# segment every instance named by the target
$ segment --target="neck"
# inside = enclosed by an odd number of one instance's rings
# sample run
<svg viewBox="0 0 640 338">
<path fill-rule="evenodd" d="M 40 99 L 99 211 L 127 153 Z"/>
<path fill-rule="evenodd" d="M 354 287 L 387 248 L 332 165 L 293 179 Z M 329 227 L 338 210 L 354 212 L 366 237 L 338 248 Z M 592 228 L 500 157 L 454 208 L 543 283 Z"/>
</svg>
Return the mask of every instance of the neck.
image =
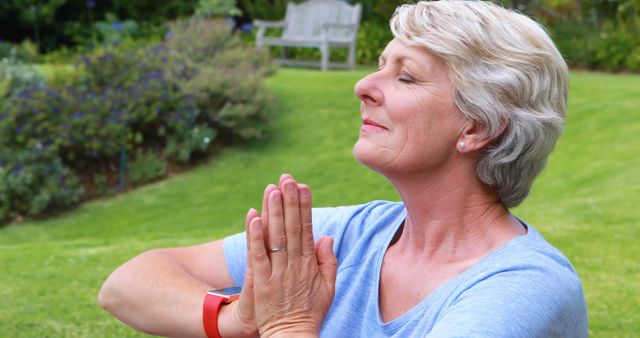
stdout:
<svg viewBox="0 0 640 338">
<path fill-rule="evenodd" d="M 509 211 L 498 201 L 495 190 L 487 186 L 478 179 L 473 171 L 474 165 L 443 169 L 439 175 L 432 172 L 426 174 L 416 173 L 412 175 L 387 175 L 399 193 L 407 209 L 407 215 L 402 232 L 394 246 L 398 253 L 404 254 L 419 255 L 431 261 L 446 262 L 462 261 L 493 250 L 514 237 L 526 233 L 524 227 L 510 215 Z"/>
</svg>

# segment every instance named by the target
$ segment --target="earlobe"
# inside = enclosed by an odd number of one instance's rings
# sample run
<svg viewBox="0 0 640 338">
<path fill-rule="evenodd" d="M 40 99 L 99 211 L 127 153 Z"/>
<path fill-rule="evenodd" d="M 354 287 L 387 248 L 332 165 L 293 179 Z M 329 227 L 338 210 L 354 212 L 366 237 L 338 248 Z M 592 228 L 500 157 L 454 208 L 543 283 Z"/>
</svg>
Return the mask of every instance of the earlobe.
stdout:
<svg viewBox="0 0 640 338">
<path fill-rule="evenodd" d="M 492 141 L 498 137 L 494 137 L 486 134 L 486 127 L 481 125 L 477 123 L 478 122 L 468 125 L 460 136 L 456 145 L 458 152 L 465 153 L 480 150 L 492 142 Z M 500 132 L 498 136 L 505 130 L 507 123 L 502 122 L 500 128 Z"/>
</svg>

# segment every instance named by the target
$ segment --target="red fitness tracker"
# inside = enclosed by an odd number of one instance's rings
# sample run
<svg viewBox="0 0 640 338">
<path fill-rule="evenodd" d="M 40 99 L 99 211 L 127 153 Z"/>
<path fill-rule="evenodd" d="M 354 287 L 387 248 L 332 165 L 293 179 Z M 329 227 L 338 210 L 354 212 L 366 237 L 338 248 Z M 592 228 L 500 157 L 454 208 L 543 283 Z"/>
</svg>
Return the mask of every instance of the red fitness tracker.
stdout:
<svg viewBox="0 0 640 338">
<path fill-rule="evenodd" d="M 239 298 L 241 290 L 241 287 L 228 288 L 208 291 L 204 298 L 203 307 L 203 324 L 206 335 L 210 338 L 221 338 L 218 327 L 218 321 L 219 311 L 222 304 L 227 304 L 232 302 Z"/>
</svg>

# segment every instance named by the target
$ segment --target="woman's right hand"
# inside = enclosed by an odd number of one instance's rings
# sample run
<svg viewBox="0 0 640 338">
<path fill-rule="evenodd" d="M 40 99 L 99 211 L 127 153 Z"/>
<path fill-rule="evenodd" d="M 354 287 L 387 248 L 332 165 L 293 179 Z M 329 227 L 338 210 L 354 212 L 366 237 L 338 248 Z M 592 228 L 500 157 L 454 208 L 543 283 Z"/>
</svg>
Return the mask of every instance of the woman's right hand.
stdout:
<svg viewBox="0 0 640 338">
<path fill-rule="evenodd" d="M 255 317 L 253 286 L 253 277 L 252 264 L 250 259 L 248 259 L 245 275 L 244 283 L 240 297 L 238 300 L 230 304 L 222 306 L 218 320 L 220 335 L 224 338 L 232 338 L 259 337 L 258 329 L 256 324 Z M 264 190 L 262 209 L 262 218 L 265 230 L 264 237 L 268 239 L 268 197 L 273 191 L 278 190 L 277 186 L 270 184 Z M 245 223 L 248 231 L 251 221 L 255 218 L 260 217 L 260 213 L 251 207 L 246 216 Z M 249 238 L 247 238 L 247 257 L 249 257 Z"/>
</svg>

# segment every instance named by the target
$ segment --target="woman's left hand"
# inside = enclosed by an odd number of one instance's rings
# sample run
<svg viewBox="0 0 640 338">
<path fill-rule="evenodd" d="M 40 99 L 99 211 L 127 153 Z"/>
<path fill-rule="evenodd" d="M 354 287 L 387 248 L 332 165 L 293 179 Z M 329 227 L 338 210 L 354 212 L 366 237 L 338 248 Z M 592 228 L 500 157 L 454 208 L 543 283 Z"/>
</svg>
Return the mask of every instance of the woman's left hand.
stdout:
<svg viewBox="0 0 640 338">
<path fill-rule="evenodd" d="M 281 182 L 280 188 L 271 192 L 268 197 L 269 236 L 267 249 L 265 245 L 261 218 L 256 217 L 251 221 L 249 233 L 249 245 L 254 277 L 255 317 L 261 337 L 304 336 L 317 336 L 334 297 L 337 260 L 333 251 L 333 238 L 323 237 L 314 245 L 311 212 L 311 193 L 307 186 L 298 184 L 291 178 Z"/>
</svg>

